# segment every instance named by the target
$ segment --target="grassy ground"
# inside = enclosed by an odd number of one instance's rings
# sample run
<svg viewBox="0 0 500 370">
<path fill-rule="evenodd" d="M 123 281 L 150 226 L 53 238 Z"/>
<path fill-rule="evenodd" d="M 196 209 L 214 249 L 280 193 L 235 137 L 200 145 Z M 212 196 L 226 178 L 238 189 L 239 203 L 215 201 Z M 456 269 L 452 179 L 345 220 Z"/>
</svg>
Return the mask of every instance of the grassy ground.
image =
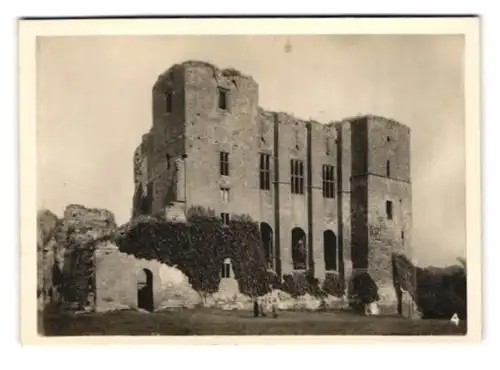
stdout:
<svg viewBox="0 0 500 370">
<path fill-rule="evenodd" d="M 366 317 L 347 312 L 281 312 L 277 319 L 270 317 L 254 318 L 249 311 L 225 311 L 214 309 L 191 309 L 151 313 L 128 311 L 78 314 L 64 313 L 49 313 L 39 317 L 44 334 L 49 336 L 108 335 L 298 335 L 302 334 L 310 335 L 466 335 L 466 322 L 461 323 L 458 327 L 445 320 L 412 320 L 399 317 Z"/>
</svg>

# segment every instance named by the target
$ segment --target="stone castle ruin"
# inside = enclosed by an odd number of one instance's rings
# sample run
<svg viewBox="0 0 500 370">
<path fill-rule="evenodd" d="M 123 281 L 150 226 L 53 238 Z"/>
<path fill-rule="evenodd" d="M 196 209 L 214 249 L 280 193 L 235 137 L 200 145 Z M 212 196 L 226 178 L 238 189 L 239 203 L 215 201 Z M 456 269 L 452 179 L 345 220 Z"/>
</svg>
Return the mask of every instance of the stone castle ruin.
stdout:
<svg viewBox="0 0 500 370">
<path fill-rule="evenodd" d="M 259 85 L 253 78 L 233 69 L 220 69 L 208 62 L 188 61 L 174 65 L 159 76 L 152 89 L 152 125 L 133 154 L 135 188 L 133 197 L 132 220 L 151 217 L 169 222 L 186 222 L 188 209 L 199 207 L 211 210 L 222 224 L 229 224 L 236 215 L 246 215 L 258 224 L 266 268 L 280 279 L 298 280 L 303 276 L 312 277 L 321 287 L 332 283 L 343 287 L 342 295 L 349 295 L 357 275 L 368 277 L 378 290 L 378 303 L 385 313 L 401 313 L 400 298 L 395 289 L 393 254 L 411 254 L 412 204 L 410 161 L 410 128 L 398 122 L 381 116 L 367 115 L 326 123 L 300 119 L 288 113 L 267 111 L 259 106 Z M 98 235 L 90 241 L 74 241 L 92 250 L 89 262 L 94 266 L 92 278 L 86 280 L 92 299 L 90 306 L 105 309 L 115 306 L 138 307 L 141 295 L 152 297 L 145 309 L 155 309 L 182 301 L 194 306 L 199 299 L 180 274 L 174 279 L 173 267 L 158 261 L 141 259 L 123 252 L 107 235 Z M 232 278 L 232 261 L 224 259 L 220 287 L 233 296 L 241 294 Z M 108 224 L 111 235 L 117 231 L 112 220 Z M 181 293 L 175 291 L 174 284 L 185 287 Z"/>
<path fill-rule="evenodd" d="M 281 276 L 285 274 L 300 274 L 310 270 L 318 280 L 333 279 L 349 280 L 352 274 L 367 272 L 379 286 L 394 295 L 391 261 L 391 254 L 395 252 L 407 253 L 411 243 L 411 220 L 410 129 L 391 119 L 369 115 L 323 124 L 298 118 L 286 113 L 266 111 L 259 106 L 259 86 L 253 78 L 233 69 L 220 69 L 206 62 L 189 61 L 173 66 L 159 77 L 152 89 L 153 111 L 152 128 L 144 136 L 134 155 L 135 187 L 133 215 L 158 215 L 175 220 L 185 220 L 185 210 L 193 206 L 199 206 L 215 210 L 222 222 L 227 222 L 233 214 L 247 214 L 260 224 L 268 267 Z"/>
</svg>

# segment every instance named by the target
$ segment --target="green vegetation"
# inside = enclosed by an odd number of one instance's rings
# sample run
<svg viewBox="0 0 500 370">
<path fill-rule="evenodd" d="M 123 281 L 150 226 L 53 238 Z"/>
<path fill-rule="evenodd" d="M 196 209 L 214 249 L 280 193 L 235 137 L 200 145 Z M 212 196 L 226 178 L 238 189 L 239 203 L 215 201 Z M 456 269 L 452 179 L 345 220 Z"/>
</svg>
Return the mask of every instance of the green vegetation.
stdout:
<svg viewBox="0 0 500 370">
<path fill-rule="evenodd" d="M 229 225 L 225 225 L 209 210 L 196 208 L 188 211 L 188 223 L 177 223 L 151 217 L 143 217 L 129 223 L 116 237 L 116 242 L 122 252 L 131 254 L 138 258 L 155 259 L 172 266 L 176 265 L 188 277 L 193 288 L 204 293 L 212 293 L 217 291 L 220 280 L 220 270 L 224 259 L 230 258 L 241 293 L 248 295 L 263 295 L 269 291 L 269 276 L 265 267 L 265 256 L 261 241 L 258 224 L 245 215 L 232 217 Z"/>
</svg>

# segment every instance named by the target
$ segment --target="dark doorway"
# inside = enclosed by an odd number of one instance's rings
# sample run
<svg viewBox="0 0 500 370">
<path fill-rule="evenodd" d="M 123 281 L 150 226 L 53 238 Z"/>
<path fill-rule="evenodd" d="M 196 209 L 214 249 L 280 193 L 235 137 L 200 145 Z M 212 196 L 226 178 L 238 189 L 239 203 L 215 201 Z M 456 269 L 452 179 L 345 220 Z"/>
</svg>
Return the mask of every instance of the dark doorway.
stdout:
<svg viewBox="0 0 500 370">
<path fill-rule="evenodd" d="M 267 268 L 274 268 L 273 263 L 274 258 L 273 237 L 273 231 L 270 225 L 264 222 L 263 221 L 260 225 L 261 238 L 263 245 L 265 253 Z"/>
<path fill-rule="evenodd" d="M 145 310 L 149 311 L 153 311 L 154 306 L 153 301 L 153 275 L 151 271 L 147 269 L 142 269 L 139 273 L 137 285 L 138 297 L 138 307 Z"/>
</svg>

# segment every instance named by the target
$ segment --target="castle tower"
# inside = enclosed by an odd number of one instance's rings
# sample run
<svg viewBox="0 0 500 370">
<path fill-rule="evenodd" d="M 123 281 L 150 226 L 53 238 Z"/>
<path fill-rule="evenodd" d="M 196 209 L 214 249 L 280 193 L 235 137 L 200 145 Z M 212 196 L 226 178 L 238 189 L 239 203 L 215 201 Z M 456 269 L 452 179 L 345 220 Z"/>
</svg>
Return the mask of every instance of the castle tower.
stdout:
<svg viewBox="0 0 500 370">
<path fill-rule="evenodd" d="M 186 211 L 191 205 L 214 209 L 227 214 L 249 208 L 249 192 L 258 189 L 258 167 L 248 165 L 248 157 L 251 151 L 256 151 L 259 128 L 256 121 L 259 116 L 258 101 L 258 86 L 254 80 L 233 69 L 221 70 L 206 62 L 187 61 L 175 65 L 159 76 L 152 90 L 152 108 L 153 124 L 148 134 L 144 135 L 143 140 L 134 157 L 136 191 L 134 197 L 134 216 L 141 214 L 161 214 L 165 212 L 168 219 L 183 219 Z M 218 195 L 223 190 L 230 194 L 232 201 L 227 202 Z M 227 167 L 220 169 L 221 155 L 227 155 Z M 253 216 L 258 220 L 260 215 L 254 212 Z M 205 188 L 200 192 L 200 183 Z"/>
<path fill-rule="evenodd" d="M 220 214 L 247 213 L 257 221 L 261 217 L 251 205 L 257 195 L 259 184 L 258 161 L 258 150 L 259 126 L 256 121 L 259 116 L 258 103 L 258 85 L 253 79 L 233 69 L 219 69 L 209 63 L 192 61 L 184 63 L 185 111 L 185 127 L 186 173 L 187 181 L 186 196 L 190 205 L 194 205 L 214 209 Z M 200 191 L 200 184 L 203 184 L 203 191 Z"/>
<path fill-rule="evenodd" d="M 366 271 L 377 285 L 380 298 L 380 304 L 394 310 L 398 308 L 392 273 L 391 256 L 394 252 L 409 252 L 412 221 L 410 163 L 410 129 L 392 120 L 374 116 L 367 116 L 351 121 L 351 255 L 354 274 Z"/>
</svg>

